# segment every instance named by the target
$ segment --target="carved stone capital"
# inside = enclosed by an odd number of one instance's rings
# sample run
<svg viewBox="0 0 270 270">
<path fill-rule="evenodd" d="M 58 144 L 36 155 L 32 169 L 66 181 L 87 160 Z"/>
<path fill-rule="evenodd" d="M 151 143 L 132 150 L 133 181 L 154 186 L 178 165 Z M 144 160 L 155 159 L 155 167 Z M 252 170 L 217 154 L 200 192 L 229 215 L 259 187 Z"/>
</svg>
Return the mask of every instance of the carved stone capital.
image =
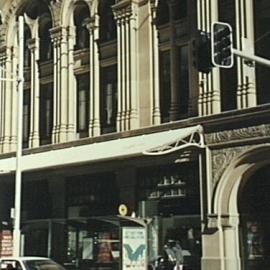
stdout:
<svg viewBox="0 0 270 270">
<path fill-rule="evenodd" d="M 133 15 L 132 6 L 132 2 L 129 0 L 127 1 L 122 1 L 118 3 L 113 6 L 112 7 L 113 12 L 115 20 L 120 20 L 124 18 L 128 18 L 132 16 Z"/>
</svg>

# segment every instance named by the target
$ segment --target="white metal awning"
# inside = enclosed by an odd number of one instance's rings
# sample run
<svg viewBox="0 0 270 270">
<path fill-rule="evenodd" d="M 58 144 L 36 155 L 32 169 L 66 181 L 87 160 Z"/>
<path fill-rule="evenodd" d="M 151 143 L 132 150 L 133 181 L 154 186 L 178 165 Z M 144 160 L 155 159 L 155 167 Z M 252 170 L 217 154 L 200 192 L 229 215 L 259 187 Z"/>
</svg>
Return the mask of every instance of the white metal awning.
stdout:
<svg viewBox="0 0 270 270">
<path fill-rule="evenodd" d="M 83 145 L 58 149 L 53 149 L 48 151 L 23 155 L 21 163 L 22 169 L 24 171 L 28 171 L 49 168 L 80 164 L 90 162 L 96 162 L 110 160 L 121 159 L 144 155 L 163 155 L 189 147 L 204 147 L 203 132 L 201 125 L 196 126 L 148 134 L 130 137 Z M 0 171 L 13 171 L 17 168 L 15 166 L 16 160 L 15 156 L 10 158 L 0 159 Z"/>
</svg>

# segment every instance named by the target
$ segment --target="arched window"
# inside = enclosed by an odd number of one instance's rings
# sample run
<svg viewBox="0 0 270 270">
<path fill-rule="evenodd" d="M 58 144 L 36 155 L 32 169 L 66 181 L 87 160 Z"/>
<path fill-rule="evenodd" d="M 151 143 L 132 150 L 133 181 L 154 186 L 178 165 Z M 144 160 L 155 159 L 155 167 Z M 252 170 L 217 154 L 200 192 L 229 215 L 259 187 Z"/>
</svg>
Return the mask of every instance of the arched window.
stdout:
<svg viewBox="0 0 270 270">
<path fill-rule="evenodd" d="M 115 2 L 115 0 L 104 0 L 100 2 L 99 7 L 100 25 L 100 31 L 99 29 L 100 35 L 100 41 L 103 42 L 104 42 L 116 39 L 117 34 L 116 29 L 116 22 L 114 19 L 112 10 L 112 6 Z"/>
<path fill-rule="evenodd" d="M 74 24 L 76 28 L 76 39 L 75 50 L 83 49 L 85 48 L 89 48 L 89 32 L 87 28 L 87 24 L 90 18 L 90 14 L 89 9 L 85 3 L 81 2 L 79 2 L 76 6 L 74 12 Z"/>
<path fill-rule="evenodd" d="M 27 24 L 24 24 L 24 67 L 30 67 L 31 63 L 31 55 L 29 47 L 29 43 L 31 39 L 31 32 Z"/>
<path fill-rule="evenodd" d="M 40 61 L 43 61 L 52 60 L 53 56 L 52 43 L 50 36 L 50 31 L 49 31 L 52 27 L 51 20 L 50 22 L 49 18 L 44 18 L 40 27 Z"/>
</svg>

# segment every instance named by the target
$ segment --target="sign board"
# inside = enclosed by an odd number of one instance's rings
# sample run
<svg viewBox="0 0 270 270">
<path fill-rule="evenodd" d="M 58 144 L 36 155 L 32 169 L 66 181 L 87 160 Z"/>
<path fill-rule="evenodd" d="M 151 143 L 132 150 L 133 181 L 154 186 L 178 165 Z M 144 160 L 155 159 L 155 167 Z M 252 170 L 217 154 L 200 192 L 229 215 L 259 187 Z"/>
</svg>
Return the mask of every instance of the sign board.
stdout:
<svg viewBox="0 0 270 270">
<path fill-rule="evenodd" d="M 13 241 L 12 232 L 9 230 L 2 230 L 1 234 L 0 235 L 0 246 L 1 250 L 0 251 L 0 256 L 3 257 L 7 257 L 12 256 L 13 252 Z"/>
<path fill-rule="evenodd" d="M 147 268 L 147 243 L 146 228 L 142 227 L 123 227 L 122 230 L 122 270 L 146 270 Z"/>
</svg>

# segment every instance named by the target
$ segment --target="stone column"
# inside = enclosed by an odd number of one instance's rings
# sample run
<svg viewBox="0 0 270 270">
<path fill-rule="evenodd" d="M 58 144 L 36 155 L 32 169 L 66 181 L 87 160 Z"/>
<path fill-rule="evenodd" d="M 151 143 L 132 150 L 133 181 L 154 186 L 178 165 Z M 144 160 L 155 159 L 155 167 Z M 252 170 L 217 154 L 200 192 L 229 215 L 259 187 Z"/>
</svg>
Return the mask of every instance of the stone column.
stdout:
<svg viewBox="0 0 270 270">
<path fill-rule="evenodd" d="M 59 142 L 60 120 L 60 107 L 61 109 L 60 103 L 61 105 L 60 92 L 60 55 L 61 33 L 62 32 L 59 32 L 60 28 L 55 28 L 51 29 L 51 35 L 53 46 L 53 118 L 52 139 L 52 143 L 57 143 Z"/>
<path fill-rule="evenodd" d="M 100 78 L 100 73 L 99 54 L 98 50 L 99 28 L 99 17 L 96 13 L 91 19 L 87 26 L 89 31 L 90 39 L 89 37 L 90 42 L 90 46 L 89 50 L 90 60 L 90 100 L 89 105 L 90 103 L 89 113 L 90 111 L 89 120 L 89 137 L 101 135 L 100 134 Z"/>
<path fill-rule="evenodd" d="M 11 86 L 10 90 L 7 87 L 7 91 L 11 90 L 11 95 L 10 106 L 11 104 L 10 110 L 11 120 L 10 119 L 7 121 L 11 121 L 11 128 L 10 145 L 10 151 L 16 151 L 17 145 L 17 126 L 18 128 L 17 119 L 18 121 L 17 116 L 18 115 L 17 111 L 18 105 L 17 101 L 18 91 L 18 82 L 14 80 L 11 84 Z M 12 65 L 11 69 L 11 73 L 7 73 L 7 77 L 14 77 L 10 74 L 17 74 L 18 63 L 18 59 L 19 49 L 17 41 L 16 44 L 11 52 Z"/>
<path fill-rule="evenodd" d="M 75 138 L 74 123 L 70 123 L 68 119 L 69 113 L 69 103 L 74 101 L 73 99 L 69 100 L 69 77 L 68 77 L 70 69 L 68 67 L 68 32 L 66 27 L 58 27 L 51 30 L 52 39 L 54 47 L 54 111 L 54 122 L 52 135 L 53 137 L 53 143 L 64 142 L 68 141 L 68 137 Z"/>
<path fill-rule="evenodd" d="M 159 77 L 159 62 L 158 31 L 156 25 L 157 8 L 158 2 L 157 0 L 153 1 L 150 1 L 149 8 L 149 12 L 150 16 L 149 21 L 149 34 L 150 38 L 149 47 L 149 53 L 151 61 L 150 68 L 150 73 L 151 75 L 149 79 L 150 81 L 150 90 L 152 94 L 152 123 L 153 125 L 157 125 L 161 123 L 160 100 Z"/>
<path fill-rule="evenodd" d="M 1 114 L 0 121 L 0 153 L 3 153 L 4 136 L 4 132 L 5 122 L 4 123 L 5 117 L 5 105 L 4 107 L 5 101 L 5 81 L 0 81 L 0 116 Z M 5 70 L 6 68 L 6 47 L 1 47 L 0 50 L 0 74 L 1 78 L 5 78 L 6 74 Z"/>
<path fill-rule="evenodd" d="M 29 47 L 31 54 L 31 74 L 30 101 L 31 99 L 30 106 L 31 106 L 30 113 L 30 125 L 29 144 L 29 148 L 36 147 L 40 146 L 39 145 L 39 104 L 40 94 L 39 73 L 38 63 L 39 57 L 39 38 L 35 38 L 30 41 Z"/>
<path fill-rule="evenodd" d="M 67 81 L 68 79 L 67 93 L 68 107 L 67 118 L 68 116 L 67 123 L 67 140 L 70 141 L 75 139 L 76 137 L 76 82 L 75 84 L 76 80 L 74 73 L 74 58 L 73 53 L 74 55 L 75 35 L 75 28 L 71 26 L 69 26 L 68 31 L 68 63 L 68 76 Z"/>
<path fill-rule="evenodd" d="M 239 216 L 236 214 L 229 214 L 225 215 L 212 215 L 208 217 L 208 222 L 207 226 L 204 231 L 202 237 L 203 244 L 202 245 L 203 250 L 202 263 L 202 270 L 207 270 L 211 269 L 220 270 L 241 270 L 240 248 L 239 245 Z"/>
<path fill-rule="evenodd" d="M 242 0 L 238 1 L 235 1 L 236 15 L 236 45 L 238 49 L 247 53 L 251 54 L 255 54 L 254 39 L 254 11 L 253 0 L 249 1 Z M 257 102 L 256 97 L 256 89 L 255 70 L 255 66 L 246 64 L 244 59 L 238 57 L 236 58 L 237 66 L 237 77 L 238 81 L 237 88 L 237 105 L 238 109 L 241 109 L 256 106 Z"/>
<path fill-rule="evenodd" d="M 199 73 L 199 97 L 198 101 L 199 109 L 199 116 L 203 116 L 208 115 L 219 113 L 221 111 L 220 90 L 220 73 L 218 68 L 214 68 L 210 74 Z M 218 20 L 218 0 L 197 0 L 197 11 L 198 29 L 203 31 L 210 32 L 211 28 L 211 23 Z"/>
<path fill-rule="evenodd" d="M 137 32 L 137 3 L 127 2 L 123 3 L 119 3 L 113 6 L 114 15 L 117 22 L 117 34 L 118 42 L 117 46 L 118 60 L 118 103 L 117 126 L 117 131 L 120 131 L 138 128 L 139 124 L 138 109 L 138 84 L 137 80 L 138 75 L 137 68 L 137 39 L 138 41 Z"/>
<path fill-rule="evenodd" d="M 4 81 L 2 85 L 3 85 L 3 90 L 2 88 L 3 94 L 2 99 L 3 109 L 3 115 L 1 116 L 3 123 L 2 145 L 2 149 L 3 153 L 9 152 L 11 151 L 10 147 L 11 133 L 11 122 L 13 118 L 11 110 L 11 103 L 10 105 L 12 94 L 12 82 L 10 81 Z M 12 48 L 6 46 L 6 50 L 4 54 L 3 52 L 3 60 L 5 60 L 5 64 L 4 66 L 5 70 L 4 75 L 5 79 L 7 76 L 7 74 L 12 74 Z M 16 115 L 16 110 L 12 113 Z M 16 122 L 16 117 L 15 120 Z"/>
</svg>

